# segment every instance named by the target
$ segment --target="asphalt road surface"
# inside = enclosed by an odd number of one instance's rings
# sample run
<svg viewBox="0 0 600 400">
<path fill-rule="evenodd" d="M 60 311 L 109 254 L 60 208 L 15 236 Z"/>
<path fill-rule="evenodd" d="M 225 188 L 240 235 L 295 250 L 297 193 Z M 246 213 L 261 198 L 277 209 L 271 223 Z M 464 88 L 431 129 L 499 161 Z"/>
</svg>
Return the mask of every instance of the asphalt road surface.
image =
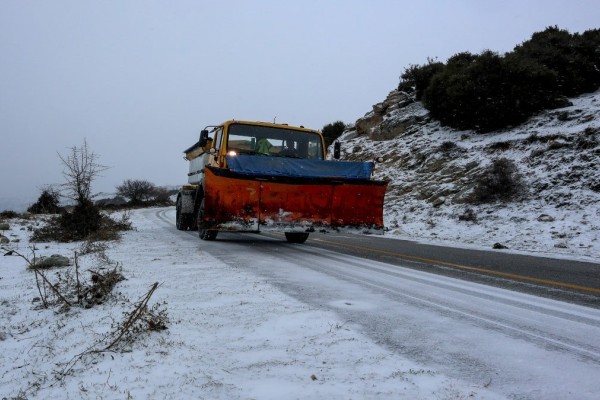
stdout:
<svg viewBox="0 0 600 400">
<path fill-rule="evenodd" d="M 412 241 L 392 239 L 384 236 L 339 235 L 334 234 L 312 234 L 304 245 L 328 249 L 345 254 L 434 273 L 491 285 L 555 299 L 600 308 L 600 264 L 596 263 L 517 254 L 504 250 L 476 250 L 417 243 Z M 283 235 L 272 234 L 266 236 L 278 237 L 284 240 Z"/>
</svg>

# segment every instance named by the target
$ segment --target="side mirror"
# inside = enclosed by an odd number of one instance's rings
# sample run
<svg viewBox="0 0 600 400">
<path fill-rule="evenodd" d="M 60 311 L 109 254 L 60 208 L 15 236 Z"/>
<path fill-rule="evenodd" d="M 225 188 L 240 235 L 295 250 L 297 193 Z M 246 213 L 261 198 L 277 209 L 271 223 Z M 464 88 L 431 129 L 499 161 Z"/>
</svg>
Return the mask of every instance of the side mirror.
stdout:
<svg viewBox="0 0 600 400">
<path fill-rule="evenodd" d="M 341 159 L 340 158 L 341 152 L 341 143 L 338 141 L 337 140 L 334 144 L 334 151 L 333 158 L 337 160 Z"/>
<path fill-rule="evenodd" d="M 209 133 L 208 130 L 204 129 L 205 130 L 202 130 L 200 134 L 199 143 L 200 147 L 204 147 L 207 145 L 208 141 L 208 137 Z"/>
</svg>

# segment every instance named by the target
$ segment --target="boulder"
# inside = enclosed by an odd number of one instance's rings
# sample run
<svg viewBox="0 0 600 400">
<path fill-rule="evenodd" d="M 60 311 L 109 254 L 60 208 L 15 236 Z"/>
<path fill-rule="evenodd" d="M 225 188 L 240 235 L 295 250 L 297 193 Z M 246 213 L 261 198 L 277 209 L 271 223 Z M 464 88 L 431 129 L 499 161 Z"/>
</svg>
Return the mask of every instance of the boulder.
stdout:
<svg viewBox="0 0 600 400">
<path fill-rule="evenodd" d="M 55 254 L 48 257 L 43 257 L 33 265 L 34 268 L 40 268 L 44 269 L 48 268 L 57 267 L 69 266 L 71 264 L 69 258 L 58 254 Z"/>
<path fill-rule="evenodd" d="M 555 218 L 549 215 L 545 214 L 540 214 L 542 215 L 538 216 L 537 221 L 542 222 L 554 222 L 555 220 Z"/>
</svg>

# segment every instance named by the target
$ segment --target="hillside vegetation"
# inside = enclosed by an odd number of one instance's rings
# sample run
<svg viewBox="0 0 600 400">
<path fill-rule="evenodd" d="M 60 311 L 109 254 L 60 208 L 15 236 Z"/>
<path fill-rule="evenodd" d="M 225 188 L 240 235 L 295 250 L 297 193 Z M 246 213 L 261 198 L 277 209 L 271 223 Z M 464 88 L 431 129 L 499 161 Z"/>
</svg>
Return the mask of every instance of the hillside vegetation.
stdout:
<svg viewBox="0 0 600 400">
<path fill-rule="evenodd" d="M 529 40 L 515 47 L 513 51 L 502 55 L 489 50 L 477 55 L 465 52 L 454 55 L 445 63 L 430 60 L 424 65 L 412 65 L 402 74 L 398 90 L 413 94 L 417 100 L 421 100 L 432 116 L 443 124 L 458 129 L 471 129 L 481 132 L 488 132 L 522 123 L 540 110 L 560 107 L 566 105 L 566 97 L 571 97 L 596 90 L 600 85 L 600 29 L 589 30 L 581 34 L 572 34 L 557 27 L 550 27 L 542 32 L 534 33 Z"/>
</svg>

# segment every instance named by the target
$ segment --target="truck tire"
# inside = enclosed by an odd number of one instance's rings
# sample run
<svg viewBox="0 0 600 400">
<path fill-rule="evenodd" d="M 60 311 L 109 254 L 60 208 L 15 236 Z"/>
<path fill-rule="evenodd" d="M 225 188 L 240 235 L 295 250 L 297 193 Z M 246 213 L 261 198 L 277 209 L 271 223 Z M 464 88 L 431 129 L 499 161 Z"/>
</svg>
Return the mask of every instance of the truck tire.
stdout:
<svg viewBox="0 0 600 400">
<path fill-rule="evenodd" d="M 182 213 L 181 209 L 182 207 L 181 202 L 182 204 L 181 197 L 178 197 L 176 204 L 176 228 L 179 230 L 188 230 L 188 225 L 186 219 L 186 215 Z"/>
<path fill-rule="evenodd" d="M 198 209 L 197 218 L 198 233 L 201 240 L 204 240 L 211 241 L 216 239 L 218 232 L 217 230 L 210 230 L 201 228 L 199 224 L 203 220 L 204 208 L 204 200 L 202 200 L 200 205 Z"/>
<path fill-rule="evenodd" d="M 307 239 L 309 237 L 309 233 L 301 232 L 285 232 L 285 236 L 288 242 L 291 243 L 304 243 Z"/>
<path fill-rule="evenodd" d="M 189 213 L 182 213 L 182 202 L 181 197 L 177 199 L 176 206 L 176 229 L 185 231 L 189 230 L 193 231 L 197 229 L 194 218 L 194 215 Z"/>
</svg>

